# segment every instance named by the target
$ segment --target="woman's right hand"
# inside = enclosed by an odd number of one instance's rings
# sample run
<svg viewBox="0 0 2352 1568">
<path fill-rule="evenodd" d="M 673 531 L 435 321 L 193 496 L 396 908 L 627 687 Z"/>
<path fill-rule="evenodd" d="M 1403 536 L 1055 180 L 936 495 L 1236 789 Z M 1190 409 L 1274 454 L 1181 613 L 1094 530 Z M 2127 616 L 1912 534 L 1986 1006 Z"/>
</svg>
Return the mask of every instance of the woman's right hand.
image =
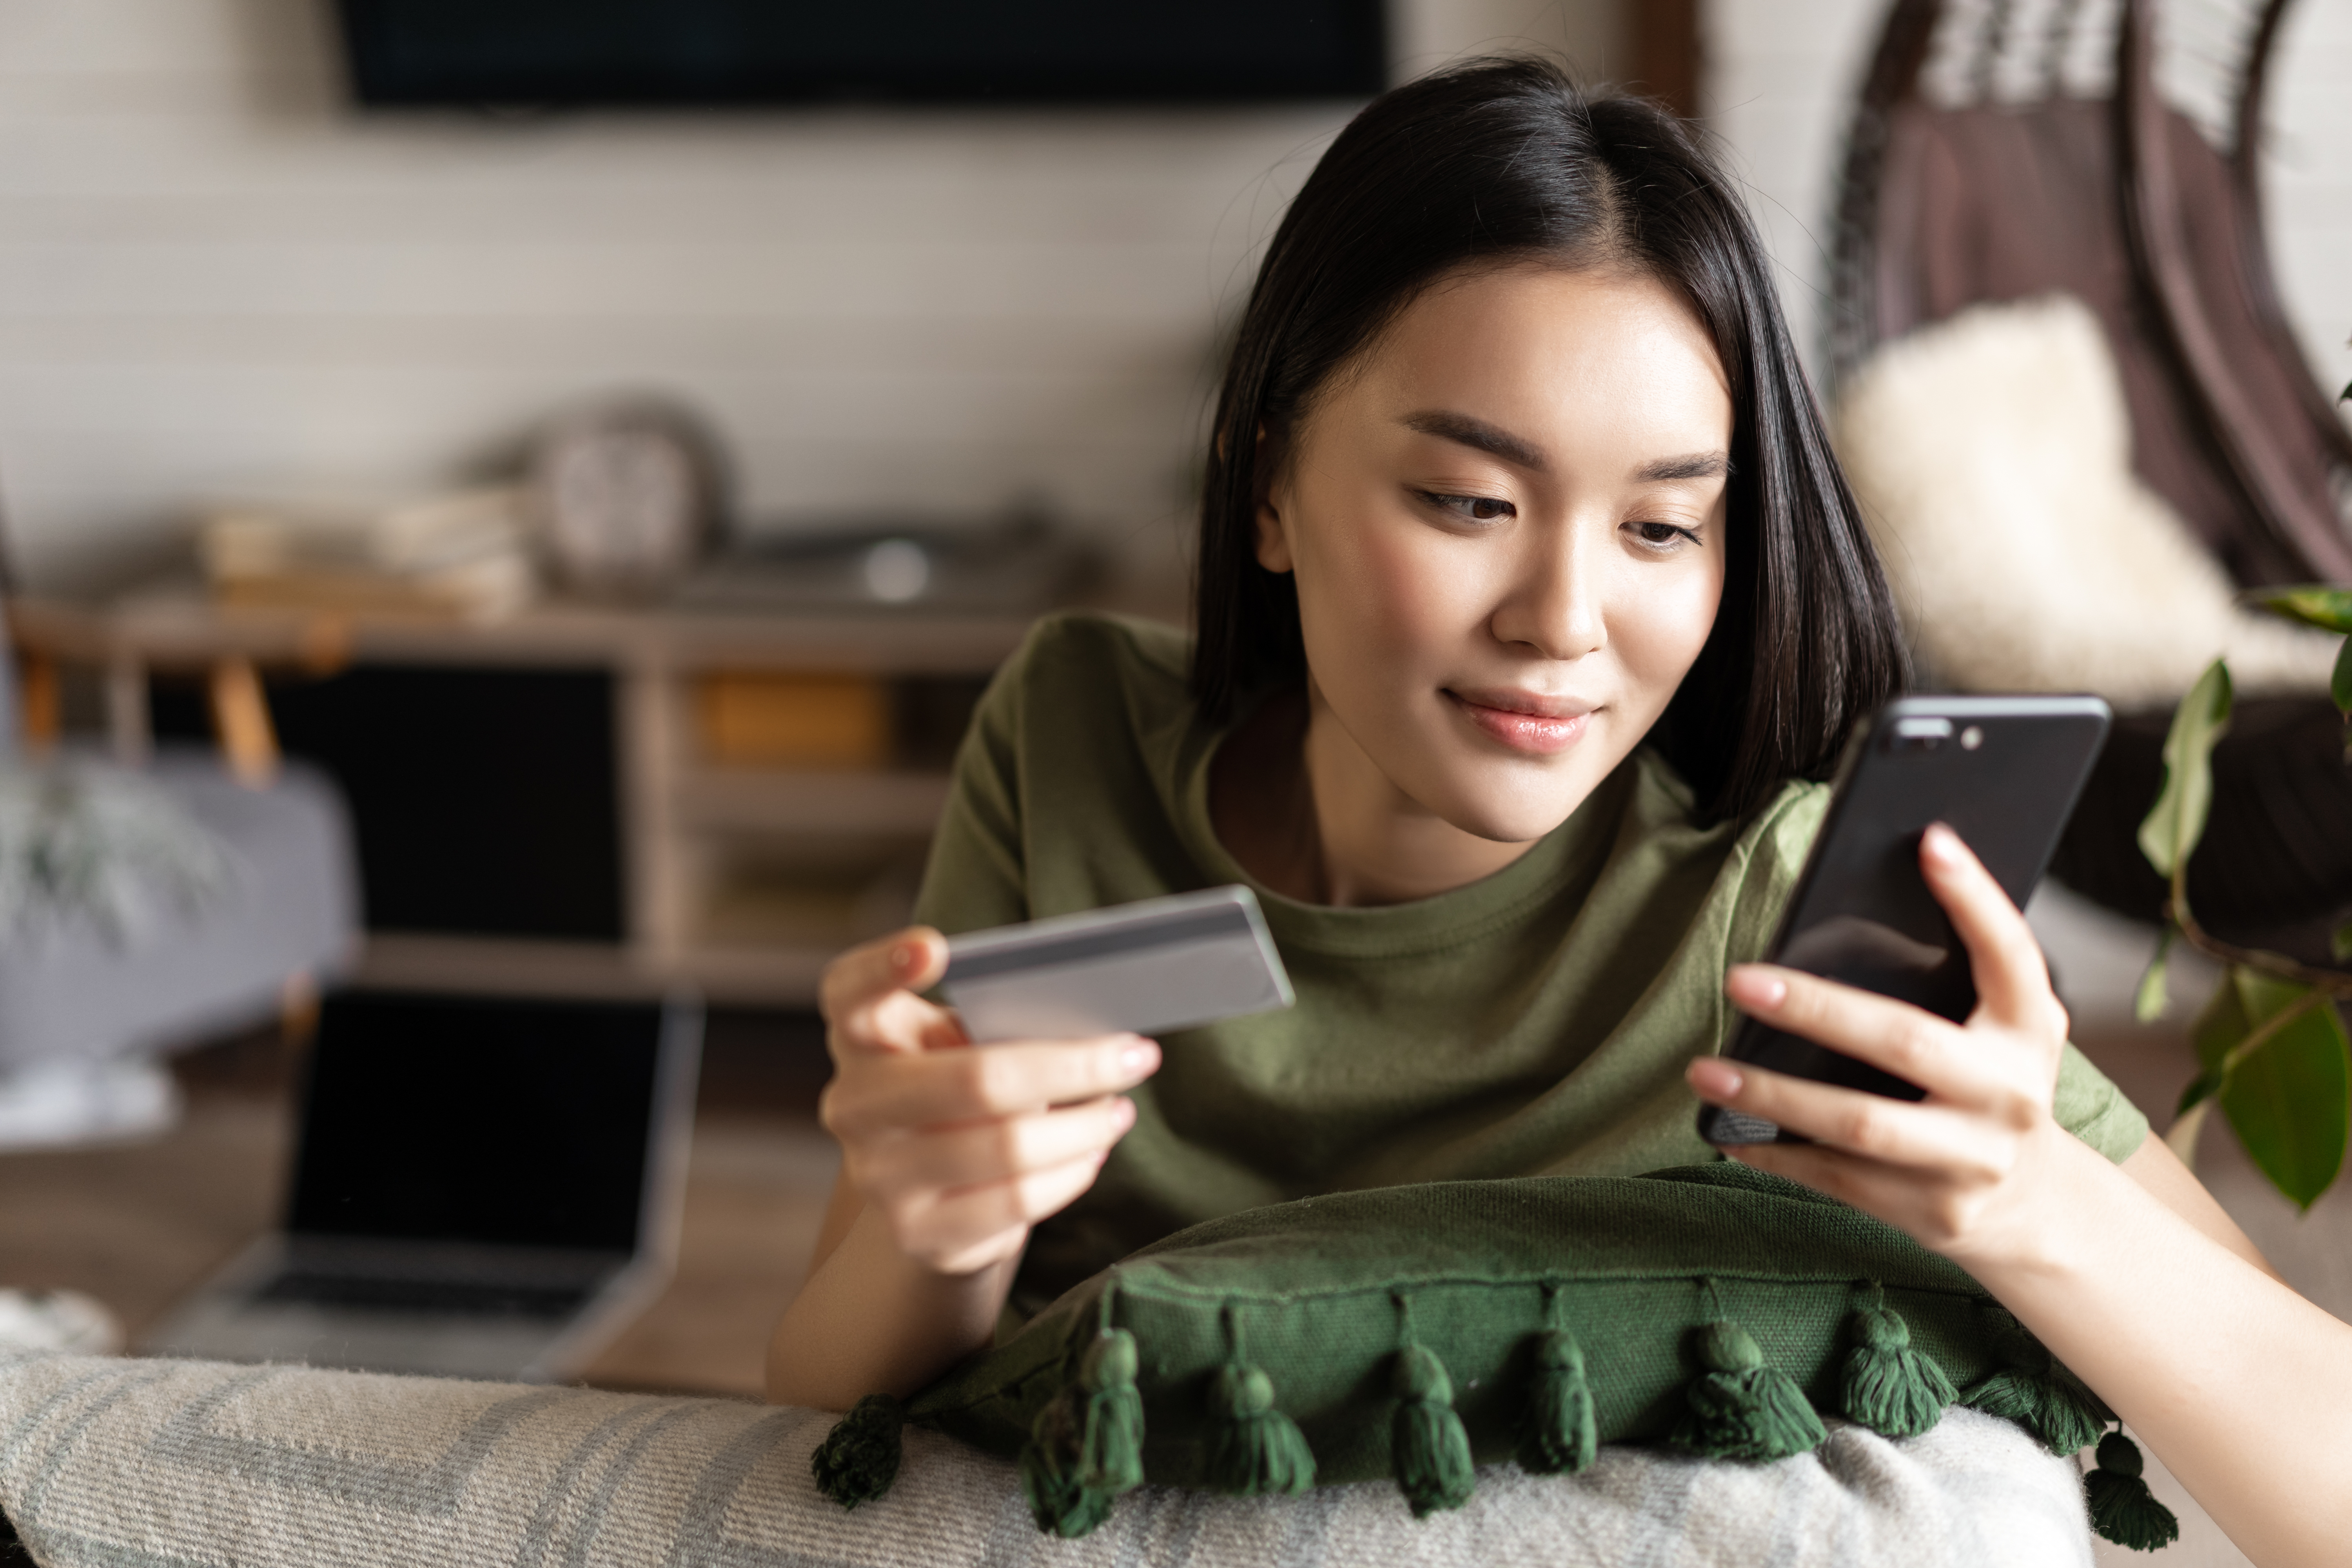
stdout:
<svg viewBox="0 0 2352 1568">
<path fill-rule="evenodd" d="M 956 1016 L 917 994 L 945 973 L 946 941 L 936 930 L 918 927 L 845 952 L 828 966 L 820 992 L 835 1071 L 821 1100 L 820 1119 L 844 1149 L 843 1179 L 886 1224 L 896 1246 L 910 1258 L 942 1275 L 969 1275 L 1018 1255 L 1032 1225 L 1061 1210 L 1091 1185 L 1111 1147 L 1135 1122 L 1135 1105 L 1121 1094 L 1151 1075 L 1161 1060 L 1158 1045 L 1138 1035 L 971 1046 Z"/>
</svg>

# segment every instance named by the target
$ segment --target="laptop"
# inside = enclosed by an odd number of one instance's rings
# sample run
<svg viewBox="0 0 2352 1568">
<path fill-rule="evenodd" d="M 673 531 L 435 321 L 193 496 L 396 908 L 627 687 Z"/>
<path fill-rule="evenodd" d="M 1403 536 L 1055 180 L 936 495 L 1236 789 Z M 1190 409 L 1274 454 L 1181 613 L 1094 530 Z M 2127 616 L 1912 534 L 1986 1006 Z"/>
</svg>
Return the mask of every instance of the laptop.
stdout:
<svg viewBox="0 0 2352 1568">
<path fill-rule="evenodd" d="M 284 1227 L 245 1250 L 140 1343 L 141 1352 L 527 1381 L 571 1377 L 661 1291 L 673 1268 L 703 1023 L 698 1003 L 529 999 L 354 990 L 331 994 L 324 1003 L 304 1085 Z"/>
</svg>

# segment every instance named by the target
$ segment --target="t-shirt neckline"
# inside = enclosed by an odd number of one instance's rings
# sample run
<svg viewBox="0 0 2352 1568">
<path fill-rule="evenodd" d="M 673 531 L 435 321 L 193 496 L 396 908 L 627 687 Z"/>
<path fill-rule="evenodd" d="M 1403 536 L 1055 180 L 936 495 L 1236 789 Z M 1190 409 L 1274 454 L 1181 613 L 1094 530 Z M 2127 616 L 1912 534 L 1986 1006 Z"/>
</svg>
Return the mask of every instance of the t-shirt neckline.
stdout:
<svg viewBox="0 0 2352 1568">
<path fill-rule="evenodd" d="M 1239 883 L 1255 891 L 1279 945 L 1351 958 L 1403 956 L 1441 951 L 1486 938 L 1531 913 L 1572 881 L 1583 879 L 1605 855 L 1632 790 L 1639 788 L 1644 746 L 1601 780 L 1570 816 L 1510 864 L 1462 887 L 1404 903 L 1360 906 L 1319 905 L 1293 899 L 1266 887 L 1244 868 L 1216 836 L 1209 806 L 1210 773 L 1218 750 L 1255 710 L 1252 704 L 1228 724 L 1213 728 L 1195 721 L 1178 775 L 1177 829 L 1211 884 Z"/>
</svg>

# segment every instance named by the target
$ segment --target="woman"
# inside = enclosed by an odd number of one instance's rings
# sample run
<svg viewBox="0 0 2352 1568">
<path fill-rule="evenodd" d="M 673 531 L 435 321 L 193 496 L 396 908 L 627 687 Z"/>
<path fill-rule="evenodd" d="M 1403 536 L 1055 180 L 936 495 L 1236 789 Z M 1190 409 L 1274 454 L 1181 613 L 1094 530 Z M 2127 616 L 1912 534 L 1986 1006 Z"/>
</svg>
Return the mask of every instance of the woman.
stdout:
<svg viewBox="0 0 2352 1568">
<path fill-rule="evenodd" d="M 824 985 L 837 1070 L 824 1109 L 845 1158 L 808 1282 L 776 1331 L 771 1395 L 839 1409 L 874 1389 L 910 1391 L 989 1339 L 1003 1311 L 1029 1310 L 1134 1248 L 1196 1220 L 1315 1192 L 1437 1179 L 1638 1172 L 1716 1157 L 1693 1131 L 1693 1091 L 1812 1135 L 1817 1144 L 1738 1152 L 1893 1223 L 1968 1268 L 2117 1409 L 2246 1548 L 2267 1562 L 2318 1561 L 2352 1521 L 2352 1492 L 2326 1456 L 2352 1452 L 2352 1332 L 2293 1295 L 2116 1089 L 2065 1043 L 2066 1021 L 2023 920 L 1949 832 L 1926 837 L 1921 868 L 1969 945 L 1984 1001 L 1968 1026 L 1757 963 L 1825 804 L 1822 778 L 1854 722 L 1902 685 L 1904 664 L 1888 596 L 1776 310 L 1768 268 L 1735 195 L 1672 118 L 1639 100 L 1587 101 L 1550 66 L 1509 61 L 1424 79 L 1377 100 L 1337 139 L 1284 220 L 1259 275 L 1222 391 L 1203 508 L 1196 637 L 1094 617 L 1046 622 L 997 679 L 964 749 L 913 929 L 839 959 Z M 1243 879 L 1256 885 L 1300 998 L 1293 1010 L 1149 1041 L 1130 1037 L 967 1048 L 953 1016 L 920 996 L 944 968 L 940 934 Z M 1781 1078 L 1717 1059 L 1738 1008 L 1891 1069 L 1930 1091 L 1910 1105 Z"/>
</svg>

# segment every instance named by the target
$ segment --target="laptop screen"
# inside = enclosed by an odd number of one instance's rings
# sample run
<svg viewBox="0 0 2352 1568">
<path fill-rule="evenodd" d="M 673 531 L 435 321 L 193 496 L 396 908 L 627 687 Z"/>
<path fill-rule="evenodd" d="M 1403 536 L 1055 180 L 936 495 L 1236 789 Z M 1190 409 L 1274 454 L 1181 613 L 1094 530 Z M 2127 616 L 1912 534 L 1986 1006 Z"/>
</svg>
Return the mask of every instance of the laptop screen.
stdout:
<svg viewBox="0 0 2352 1568">
<path fill-rule="evenodd" d="M 661 1071 L 665 1009 L 658 1004 L 560 1001 L 350 991 L 326 999 L 310 1066 L 287 1229 L 300 1234 L 633 1252 L 636 1247 Z"/>
</svg>

